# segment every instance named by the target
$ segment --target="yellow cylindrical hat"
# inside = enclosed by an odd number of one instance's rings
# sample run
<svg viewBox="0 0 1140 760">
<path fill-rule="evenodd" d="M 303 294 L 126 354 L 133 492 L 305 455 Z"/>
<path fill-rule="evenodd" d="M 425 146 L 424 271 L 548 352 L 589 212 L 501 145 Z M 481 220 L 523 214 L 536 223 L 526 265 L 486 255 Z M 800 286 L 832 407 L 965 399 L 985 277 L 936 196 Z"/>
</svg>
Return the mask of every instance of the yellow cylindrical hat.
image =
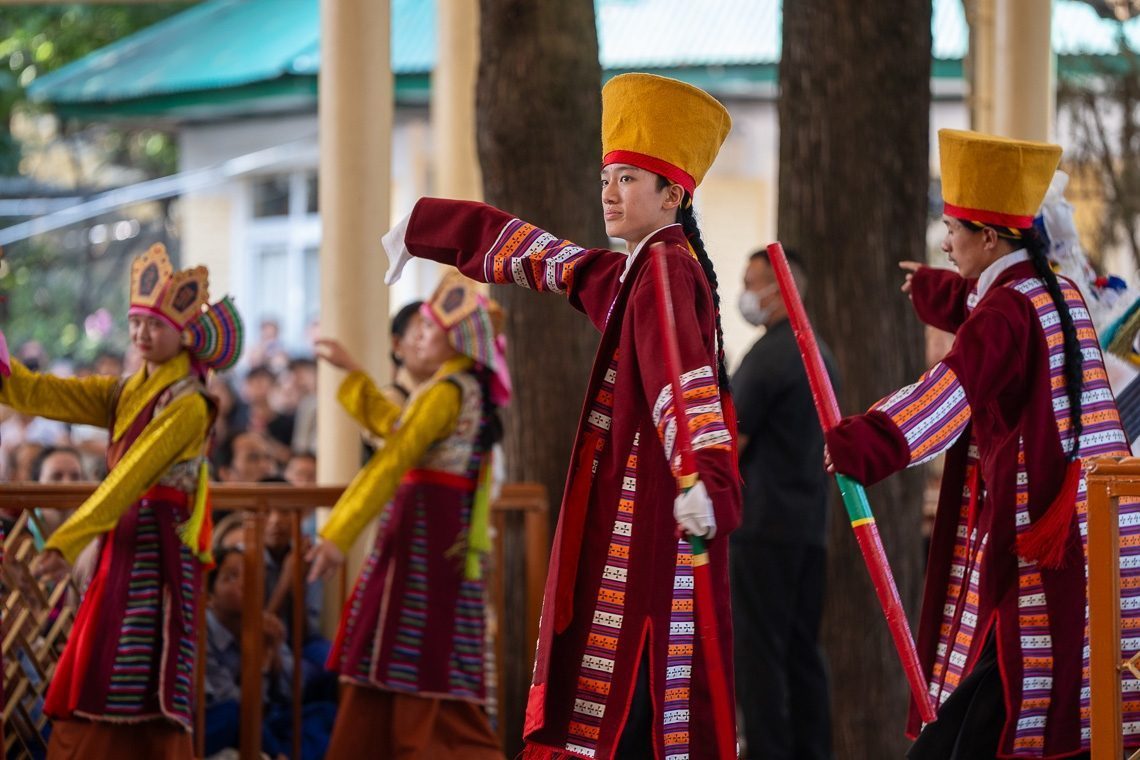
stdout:
<svg viewBox="0 0 1140 760">
<path fill-rule="evenodd" d="M 627 164 L 656 173 L 683 187 L 691 196 L 713 162 L 731 127 L 731 118 L 723 105 L 703 90 L 674 79 L 642 73 L 616 75 L 602 89 L 602 132 L 603 166 L 616 163 Z"/>
<path fill-rule="evenodd" d="M 969 131 L 942 129 L 938 132 L 944 214 L 986 225 L 1022 229 L 1031 227 L 1058 166 L 1062 152 L 1061 146 L 1046 143 L 1011 139 Z"/>
</svg>

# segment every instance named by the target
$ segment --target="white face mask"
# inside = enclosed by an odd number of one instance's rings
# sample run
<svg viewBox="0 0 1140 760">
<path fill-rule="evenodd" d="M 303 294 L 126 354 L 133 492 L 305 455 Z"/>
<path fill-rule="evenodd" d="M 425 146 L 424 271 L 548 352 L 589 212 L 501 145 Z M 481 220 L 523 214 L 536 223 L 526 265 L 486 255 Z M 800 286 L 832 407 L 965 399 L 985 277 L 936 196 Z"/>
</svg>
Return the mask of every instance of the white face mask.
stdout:
<svg viewBox="0 0 1140 760">
<path fill-rule="evenodd" d="M 778 289 L 778 284 L 774 283 L 758 291 L 745 290 L 740 295 L 738 303 L 739 310 L 743 318 L 750 324 L 754 326 L 761 326 L 766 324 L 772 314 L 772 308 L 761 304 L 764 298 Z"/>
</svg>

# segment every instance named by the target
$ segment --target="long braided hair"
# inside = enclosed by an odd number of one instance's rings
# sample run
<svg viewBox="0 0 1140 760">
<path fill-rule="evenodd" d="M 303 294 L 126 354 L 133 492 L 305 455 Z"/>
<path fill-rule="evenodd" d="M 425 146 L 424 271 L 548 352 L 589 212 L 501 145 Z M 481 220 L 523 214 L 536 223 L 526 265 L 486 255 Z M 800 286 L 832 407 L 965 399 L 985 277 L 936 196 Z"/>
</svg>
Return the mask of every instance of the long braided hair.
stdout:
<svg viewBox="0 0 1140 760">
<path fill-rule="evenodd" d="M 714 266 L 705 248 L 693 209 L 691 195 L 686 191 L 677 213 L 676 221 L 681 224 L 684 233 L 695 253 L 705 275 L 712 293 L 714 305 L 717 343 L 718 384 L 723 393 L 731 392 L 726 364 L 717 277 Z M 665 177 L 658 175 L 657 179 L 658 191 L 672 183 Z"/>
<path fill-rule="evenodd" d="M 476 364 L 472 372 L 479 383 L 482 403 L 481 425 L 476 441 L 476 446 L 484 458 L 494 445 L 502 439 L 504 430 L 498 408 L 492 399 L 492 372 L 481 365 Z"/>
<path fill-rule="evenodd" d="M 1080 438 L 1083 430 L 1082 414 L 1083 357 L 1073 319 L 1061 289 L 1061 285 L 1047 258 L 1047 243 L 1036 227 L 1021 229 L 995 228 L 998 234 L 1016 244 L 1020 242 L 1028 254 L 1038 277 L 1043 281 L 1057 311 L 1062 328 L 1064 352 L 1064 367 L 1073 445 L 1067 456 L 1069 462 L 1079 457 Z M 960 220 L 966 228 L 977 231 L 983 226 L 971 221 Z"/>
</svg>

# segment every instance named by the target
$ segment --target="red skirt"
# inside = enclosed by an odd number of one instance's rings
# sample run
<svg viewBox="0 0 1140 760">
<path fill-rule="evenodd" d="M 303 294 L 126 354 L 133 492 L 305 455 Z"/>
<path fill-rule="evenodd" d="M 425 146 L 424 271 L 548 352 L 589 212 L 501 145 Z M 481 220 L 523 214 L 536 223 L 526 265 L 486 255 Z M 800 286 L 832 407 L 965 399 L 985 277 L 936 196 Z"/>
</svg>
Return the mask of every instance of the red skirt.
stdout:
<svg viewBox="0 0 1140 760">
<path fill-rule="evenodd" d="M 168 487 L 154 486 L 124 514 L 115 528 L 103 538 L 96 571 L 77 612 L 76 620 L 48 690 L 43 710 L 56 721 L 75 718 L 118 723 L 137 723 L 164 717 L 190 731 L 194 701 L 194 666 L 197 643 L 195 604 L 200 592 L 201 564 L 178 535 L 178 527 L 189 515 L 186 493 Z"/>
</svg>

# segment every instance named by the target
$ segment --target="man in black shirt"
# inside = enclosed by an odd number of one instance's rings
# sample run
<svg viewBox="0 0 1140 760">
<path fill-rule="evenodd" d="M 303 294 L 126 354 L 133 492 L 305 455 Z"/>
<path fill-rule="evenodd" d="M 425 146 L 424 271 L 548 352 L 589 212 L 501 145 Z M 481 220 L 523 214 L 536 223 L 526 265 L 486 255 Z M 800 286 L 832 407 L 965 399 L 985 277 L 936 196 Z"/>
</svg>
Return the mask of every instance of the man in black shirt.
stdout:
<svg viewBox="0 0 1140 760">
<path fill-rule="evenodd" d="M 736 693 L 743 720 L 747 758 L 812 760 L 831 757 L 830 715 L 826 668 L 818 642 L 824 588 L 827 511 L 830 492 L 829 479 L 822 466 L 823 441 L 806 375 L 766 251 L 761 249 L 750 257 L 739 307 L 746 320 L 767 330 L 746 355 L 731 380 L 739 419 L 740 465 L 744 483 L 744 520 L 730 539 L 730 564 L 736 647 Z M 786 252 L 801 294 L 807 285 L 802 263 L 792 250 Z M 835 379 L 834 362 L 826 346 L 819 344 L 830 375 Z"/>
</svg>

